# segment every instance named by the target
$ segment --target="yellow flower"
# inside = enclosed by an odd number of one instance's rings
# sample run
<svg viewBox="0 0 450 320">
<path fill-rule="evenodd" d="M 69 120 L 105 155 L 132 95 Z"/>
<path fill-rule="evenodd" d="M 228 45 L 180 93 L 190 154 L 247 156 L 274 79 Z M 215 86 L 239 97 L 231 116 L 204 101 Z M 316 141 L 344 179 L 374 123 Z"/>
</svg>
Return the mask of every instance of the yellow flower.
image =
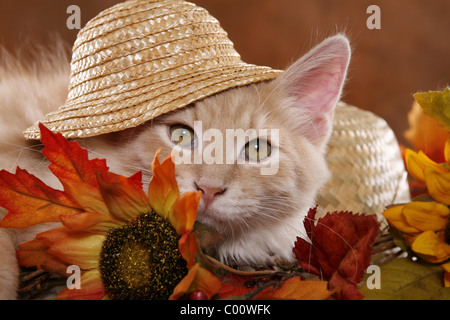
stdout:
<svg viewBox="0 0 450 320">
<path fill-rule="evenodd" d="M 416 152 L 406 148 L 405 155 L 405 161 L 408 172 L 415 178 L 426 183 L 429 194 L 437 201 L 450 205 L 450 136 L 446 141 L 444 150 L 444 154 L 446 162 L 442 164 L 438 164 L 429 158 L 422 151 Z"/>
<path fill-rule="evenodd" d="M 414 201 L 406 204 L 394 206 L 386 210 L 383 214 L 392 226 L 402 232 L 406 242 L 416 254 L 425 260 L 434 263 L 443 263 L 450 258 L 450 210 L 448 206 L 450 203 L 450 137 L 446 140 L 444 152 L 445 163 L 439 164 L 432 160 L 421 151 L 415 152 L 409 149 L 405 150 L 405 161 L 408 172 L 415 178 L 426 183 L 428 193 L 435 201 L 424 202 L 418 201 Z M 445 272 L 444 279 L 445 286 L 450 286 L 450 281 L 449 271 L 450 267 L 448 263 L 444 263 L 442 266 Z"/>
<path fill-rule="evenodd" d="M 392 225 L 397 229 L 404 233 L 411 235 L 416 235 L 427 230 L 436 231 L 446 230 L 445 229 L 447 225 L 450 212 L 449 208 L 446 206 L 436 202 L 424 202 L 414 201 L 403 205 L 395 206 L 386 210 L 383 214 L 390 223 Z"/>
<path fill-rule="evenodd" d="M 64 181 L 65 191 L 84 211 L 59 216 L 61 227 L 38 234 L 35 239 L 20 245 L 18 252 L 19 260 L 22 266 L 43 268 L 50 272 L 67 276 L 66 272 L 68 265 L 76 265 L 82 270 L 81 289 L 77 290 L 64 289 L 56 298 L 61 299 L 175 299 L 200 289 L 209 299 L 222 287 L 220 281 L 196 262 L 196 253 L 198 249 L 196 234 L 193 229 L 201 194 L 192 192 L 180 194 L 175 180 L 174 165 L 170 157 L 159 163 L 157 153 L 152 166 L 153 176 L 149 186 L 148 196 L 143 192 L 139 174 L 128 178 L 105 171 L 96 173 L 98 188 L 68 179 Z"/>
</svg>

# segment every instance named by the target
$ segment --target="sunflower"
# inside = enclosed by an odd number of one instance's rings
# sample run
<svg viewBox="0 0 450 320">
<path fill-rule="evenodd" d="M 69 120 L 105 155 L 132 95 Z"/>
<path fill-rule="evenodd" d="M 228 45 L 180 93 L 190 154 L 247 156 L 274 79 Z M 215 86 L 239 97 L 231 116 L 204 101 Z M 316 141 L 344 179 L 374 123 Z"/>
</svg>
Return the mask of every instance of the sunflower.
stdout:
<svg viewBox="0 0 450 320">
<path fill-rule="evenodd" d="M 97 159 L 87 161 L 87 153 L 74 142 L 68 142 L 61 136 L 53 134 L 42 126 L 41 130 L 47 158 L 52 162 L 52 170 L 64 186 L 64 193 L 46 187 L 34 177 L 23 170 L 15 175 L 7 175 L 2 171 L 2 178 L 9 183 L 2 193 L 4 206 L 9 207 L 6 199 L 9 195 L 18 194 L 14 182 L 19 181 L 21 185 L 38 186 L 28 191 L 29 197 L 25 199 L 22 193 L 19 200 L 42 201 L 33 205 L 38 209 L 33 213 L 13 207 L 2 222 L 2 226 L 27 227 L 30 219 L 25 215 L 33 215 L 33 224 L 59 220 L 60 226 L 38 234 L 34 239 L 20 245 L 17 254 L 20 264 L 26 267 L 34 267 L 65 276 L 69 266 L 76 266 L 81 270 L 80 289 L 66 288 L 59 293 L 56 299 L 177 299 L 195 292 L 209 299 L 222 287 L 220 281 L 197 262 L 196 255 L 198 248 L 196 233 L 193 229 L 201 194 L 193 192 L 180 194 L 175 178 L 175 168 L 170 156 L 160 163 L 156 154 L 152 164 L 153 175 L 149 185 L 148 195 L 143 191 L 140 172 L 129 178 L 109 172 L 106 166 Z M 28 206 L 27 201 L 22 201 L 23 206 Z M 39 191 L 45 191 L 38 196 Z"/>
<path fill-rule="evenodd" d="M 405 161 L 408 172 L 414 178 L 425 183 L 427 188 L 427 192 L 430 198 L 425 201 L 415 201 L 405 204 L 394 206 L 386 210 L 383 214 L 392 226 L 399 230 L 403 235 L 406 242 L 416 254 L 425 260 L 432 263 L 440 263 L 444 271 L 444 283 L 446 287 L 450 287 L 450 262 L 446 262 L 450 257 L 450 139 L 448 138 L 445 144 L 444 153 L 445 163 L 439 164 L 432 160 L 422 151 L 416 152 L 409 149 L 405 150 Z"/>
</svg>

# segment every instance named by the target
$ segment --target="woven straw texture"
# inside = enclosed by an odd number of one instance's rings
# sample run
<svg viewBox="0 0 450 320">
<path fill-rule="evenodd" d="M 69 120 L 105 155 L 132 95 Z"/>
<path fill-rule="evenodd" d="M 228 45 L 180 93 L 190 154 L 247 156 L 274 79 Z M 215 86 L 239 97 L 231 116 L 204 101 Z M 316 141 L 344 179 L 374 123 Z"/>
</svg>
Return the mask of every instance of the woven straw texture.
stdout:
<svg viewBox="0 0 450 320">
<path fill-rule="evenodd" d="M 178 0 L 131 0 L 119 4 L 102 12 L 90 21 L 79 33 L 73 48 L 70 83 L 67 101 L 58 111 L 48 114 L 41 122 L 50 130 L 59 132 L 68 138 L 86 137 L 118 131 L 137 126 L 160 115 L 185 106 L 206 97 L 230 88 L 276 78 L 282 72 L 268 67 L 252 65 L 243 62 L 217 20 L 204 9 L 186 1 Z M 36 124 L 24 132 L 26 139 L 40 139 L 38 125 Z"/>
<path fill-rule="evenodd" d="M 330 140 L 327 155 L 328 164 L 332 175 L 330 180 L 322 190 L 317 200 L 319 216 L 327 212 L 340 211 L 351 211 L 355 213 L 377 214 L 383 228 L 387 223 L 381 214 L 388 205 L 410 201 L 410 195 L 406 172 L 398 143 L 394 133 L 385 121 L 372 113 L 340 102 L 336 109 L 333 131 Z"/>
</svg>

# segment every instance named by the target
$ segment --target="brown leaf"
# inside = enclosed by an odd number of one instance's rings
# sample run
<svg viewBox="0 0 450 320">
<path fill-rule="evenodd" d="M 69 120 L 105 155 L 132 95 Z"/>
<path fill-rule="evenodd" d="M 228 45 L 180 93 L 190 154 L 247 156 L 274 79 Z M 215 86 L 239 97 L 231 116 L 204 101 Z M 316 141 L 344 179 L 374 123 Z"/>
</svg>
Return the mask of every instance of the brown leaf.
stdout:
<svg viewBox="0 0 450 320">
<path fill-rule="evenodd" d="M 375 215 L 359 215 L 348 212 L 340 212 L 328 213 L 325 217 L 318 219 L 317 224 L 313 224 L 316 208 L 310 210 L 305 220 L 304 224 L 311 242 L 298 238 L 293 249 L 300 266 L 307 272 L 317 275 L 321 278 L 329 281 L 329 289 L 342 289 L 335 293 L 334 297 L 341 299 L 362 299 L 357 289 L 357 285 L 362 279 L 367 268 L 370 264 L 371 247 L 379 233 L 379 224 Z"/>
</svg>

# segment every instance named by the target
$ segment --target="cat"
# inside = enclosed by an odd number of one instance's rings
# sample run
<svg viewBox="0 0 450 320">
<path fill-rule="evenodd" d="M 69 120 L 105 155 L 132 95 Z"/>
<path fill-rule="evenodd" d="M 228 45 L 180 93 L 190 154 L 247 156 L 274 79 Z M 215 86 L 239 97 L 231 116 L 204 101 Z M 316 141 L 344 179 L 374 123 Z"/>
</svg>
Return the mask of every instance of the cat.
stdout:
<svg viewBox="0 0 450 320">
<path fill-rule="evenodd" d="M 351 51 L 349 41 L 344 35 L 339 34 L 326 39 L 295 62 L 277 79 L 227 90 L 204 99 L 184 108 L 158 117 L 141 126 L 115 133 L 78 140 L 80 145 L 89 150 L 90 157 L 106 158 L 112 172 L 130 176 L 141 169 L 145 186 L 151 180 L 151 162 L 157 150 L 161 149 L 160 159 L 170 155 L 175 147 L 195 151 L 199 133 L 194 132 L 195 122 L 200 121 L 204 130 L 215 129 L 225 134 L 226 130 L 268 129 L 277 131 L 279 137 L 256 138 L 239 145 L 236 157 L 244 157 L 247 161 L 243 164 L 224 162 L 224 164 L 180 163 L 176 165 L 176 178 L 180 191 L 202 191 L 197 217 L 197 221 L 216 230 L 221 237 L 204 250 L 224 263 L 243 265 L 263 266 L 293 260 L 292 248 L 297 236 L 306 237 L 302 222 L 310 207 L 314 207 L 317 193 L 330 177 L 326 162 L 325 152 L 331 132 L 334 110 L 341 96 L 349 63 Z M 40 153 L 40 144 L 23 140 L 22 131 L 49 111 L 63 105 L 68 83 L 67 59 L 63 56 L 55 63 L 43 66 L 35 73 L 21 67 L 3 68 L 0 89 L 2 119 L 0 130 L 2 137 L 0 167 L 12 171 L 18 164 L 53 187 L 60 187 L 46 168 L 46 164 Z M 0 258 L 5 261 L 0 268 L 0 298 L 16 296 L 18 265 L 12 255 L 17 244 L 33 237 L 35 230 L 27 232 L 2 229 L 0 233 Z M 277 167 L 276 174 L 262 175 L 260 169 L 267 165 L 267 158 Z M 201 141 L 205 150 L 210 142 Z"/>
</svg>

